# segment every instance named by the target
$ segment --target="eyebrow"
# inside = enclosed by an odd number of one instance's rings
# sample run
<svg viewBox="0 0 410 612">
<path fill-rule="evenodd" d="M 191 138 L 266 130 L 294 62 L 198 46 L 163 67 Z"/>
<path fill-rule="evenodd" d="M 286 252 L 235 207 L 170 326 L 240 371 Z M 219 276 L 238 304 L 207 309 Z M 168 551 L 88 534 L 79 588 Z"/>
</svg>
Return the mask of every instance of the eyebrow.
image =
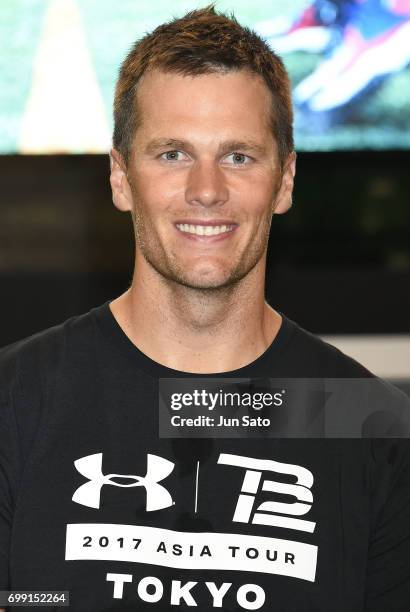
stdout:
<svg viewBox="0 0 410 612">
<path fill-rule="evenodd" d="M 266 154 L 266 148 L 257 142 L 252 140 L 229 140 L 220 144 L 218 148 L 218 154 L 222 155 L 229 152 L 242 151 L 254 152 L 262 155 Z M 192 145 L 188 142 L 183 140 L 177 139 L 158 138 L 150 141 L 145 148 L 145 153 L 149 154 L 153 154 L 160 149 L 168 147 L 177 150 L 181 149 L 184 150 L 189 151 L 193 149 Z"/>
</svg>

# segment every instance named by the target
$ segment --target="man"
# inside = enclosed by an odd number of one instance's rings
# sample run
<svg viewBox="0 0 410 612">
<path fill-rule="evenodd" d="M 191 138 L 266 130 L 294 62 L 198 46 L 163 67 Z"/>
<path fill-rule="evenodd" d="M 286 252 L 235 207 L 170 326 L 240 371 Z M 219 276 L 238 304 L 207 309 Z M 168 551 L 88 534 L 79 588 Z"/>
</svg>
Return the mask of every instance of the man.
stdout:
<svg viewBox="0 0 410 612">
<path fill-rule="evenodd" d="M 410 460 L 407 439 L 304 439 L 234 432 L 229 435 L 161 435 L 160 395 L 166 394 L 161 384 L 206 386 L 211 379 L 235 381 L 287 379 L 372 378 L 367 369 L 303 329 L 264 301 L 266 251 L 272 216 L 290 209 L 295 166 L 289 82 L 281 60 L 253 33 L 209 6 L 161 26 L 137 43 L 123 63 L 116 89 L 114 143 L 111 153 L 111 183 L 115 207 L 131 213 L 136 237 L 135 272 L 131 286 L 123 295 L 82 315 L 1 350 L 2 392 L 0 468 L 0 588 L 9 590 L 68 591 L 72 611 L 177 609 L 194 606 L 199 610 L 297 610 L 378 611 L 407 610 L 410 600 L 409 544 L 410 540 Z M 385 404 L 405 397 L 380 380 L 377 386 Z M 274 395 L 280 405 L 287 388 Z"/>
</svg>

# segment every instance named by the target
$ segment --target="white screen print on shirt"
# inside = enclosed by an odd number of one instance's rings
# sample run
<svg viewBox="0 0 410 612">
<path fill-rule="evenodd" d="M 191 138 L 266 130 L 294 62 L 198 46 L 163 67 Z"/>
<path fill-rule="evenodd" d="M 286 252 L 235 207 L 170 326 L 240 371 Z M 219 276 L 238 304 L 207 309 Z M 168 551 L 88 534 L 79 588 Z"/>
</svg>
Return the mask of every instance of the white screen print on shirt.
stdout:
<svg viewBox="0 0 410 612">
<path fill-rule="evenodd" d="M 312 487 L 314 480 L 312 472 L 303 466 L 221 452 L 217 463 L 243 470 L 243 481 L 232 517 L 232 524 L 240 523 L 249 525 L 249 534 L 238 533 L 188 532 L 132 524 L 90 523 L 67 524 L 65 560 L 125 561 L 179 569 L 215 570 L 218 574 L 222 570 L 271 574 L 279 574 L 314 582 L 317 562 L 317 546 L 301 542 L 252 534 L 252 525 L 265 525 L 313 533 L 317 523 L 301 518 L 309 512 L 313 502 Z M 74 491 L 73 502 L 96 510 L 100 508 L 101 489 L 106 486 L 143 488 L 146 493 L 146 512 L 165 509 L 174 505 L 172 493 L 163 482 L 173 471 L 175 464 L 167 459 L 153 454 L 147 454 L 147 467 L 145 475 L 102 473 L 103 453 L 97 453 L 74 460 L 75 469 L 87 480 Z M 259 609 L 264 605 L 266 597 L 263 588 L 256 584 L 244 584 L 236 592 L 236 601 L 244 609 Z M 184 582 L 172 579 L 170 605 L 196 606 L 195 593 L 196 581 Z M 142 601 L 155 603 L 160 601 L 164 593 L 163 583 L 156 576 L 147 576 L 138 582 L 138 595 Z M 218 588 L 214 582 L 208 581 L 203 585 L 209 591 L 211 607 L 220 607 L 232 583 L 225 582 Z M 134 580 L 132 574 L 106 573 L 106 581 L 113 581 L 113 598 L 122 599 L 125 584 Z M 260 491 L 286 494 L 294 499 L 290 503 L 271 501 L 258 502 L 257 498 Z M 272 472 L 296 477 L 296 483 L 277 482 L 272 477 Z M 126 483 L 116 482 L 115 478 L 132 480 Z"/>
</svg>

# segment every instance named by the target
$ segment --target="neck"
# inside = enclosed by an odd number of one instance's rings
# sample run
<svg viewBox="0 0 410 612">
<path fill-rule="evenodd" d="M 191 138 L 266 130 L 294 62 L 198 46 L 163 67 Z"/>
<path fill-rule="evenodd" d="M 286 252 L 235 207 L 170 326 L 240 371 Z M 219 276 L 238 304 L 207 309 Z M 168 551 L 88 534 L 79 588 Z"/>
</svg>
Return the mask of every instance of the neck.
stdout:
<svg viewBox="0 0 410 612">
<path fill-rule="evenodd" d="M 154 270 L 145 266 L 136 267 L 131 287 L 109 305 L 117 321 L 130 340 L 144 353 L 156 362 L 179 371 L 202 373 L 228 372 L 247 365 L 259 357 L 272 343 L 281 325 L 281 316 L 267 304 L 264 298 L 264 280 L 265 272 L 264 261 L 236 284 L 217 290 L 197 290 L 165 279 Z"/>
</svg>

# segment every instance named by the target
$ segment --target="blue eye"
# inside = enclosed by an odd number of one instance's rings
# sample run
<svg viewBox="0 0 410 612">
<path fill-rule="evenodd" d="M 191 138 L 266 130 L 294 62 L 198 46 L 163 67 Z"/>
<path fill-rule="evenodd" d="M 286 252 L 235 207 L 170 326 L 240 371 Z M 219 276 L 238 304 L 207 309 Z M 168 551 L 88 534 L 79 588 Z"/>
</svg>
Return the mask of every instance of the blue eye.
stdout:
<svg viewBox="0 0 410 612">
<path fill-rule="evenodd" d="M 182 154 L 180 153 L 182 152 L 175 150 L 171 150 L 173 151 L 168 151 L 163 153 L 161 156 L 161 157 L 167 161 L 179 161 L 178 155 Z"/>
<path fill-rule="evenodd" d="M 239 153 L 234 152 L 227 157 L 232 157 L 234 165 L 245 165 L 247 160 L 250 160 L 251 158 L 245 154 Z"/>
</svg>

